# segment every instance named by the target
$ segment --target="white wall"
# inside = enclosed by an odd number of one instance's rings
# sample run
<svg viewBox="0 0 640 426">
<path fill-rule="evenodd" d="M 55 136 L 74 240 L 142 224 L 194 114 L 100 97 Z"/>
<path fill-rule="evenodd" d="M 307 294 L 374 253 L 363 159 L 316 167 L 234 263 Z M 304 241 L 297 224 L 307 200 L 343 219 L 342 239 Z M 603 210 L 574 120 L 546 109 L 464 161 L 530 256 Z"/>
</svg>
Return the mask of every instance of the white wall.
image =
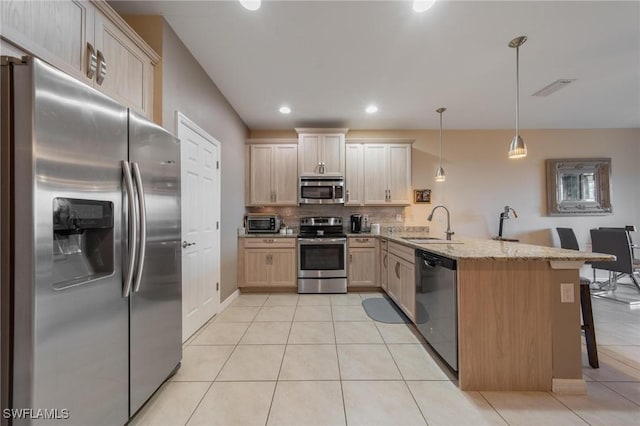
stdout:
<svg viewBox="0 0 640 426">
<path fill-rule="evenodd" d="M 164 127 L 176 134 L 175 111 L 180 111 L 218 140 L 221 144 L 221 186 L 222 190 L 221 217 L 221 281 L 220 300 L 225 300 L 237 287 L 237 227 L 241 226 L 244 213 L 244 142 L 247 136 L 248 130 L 242 120 L 174 32 L 165 21 L 163 35 L 163 102 L 162 111 Z"/>
</svg>

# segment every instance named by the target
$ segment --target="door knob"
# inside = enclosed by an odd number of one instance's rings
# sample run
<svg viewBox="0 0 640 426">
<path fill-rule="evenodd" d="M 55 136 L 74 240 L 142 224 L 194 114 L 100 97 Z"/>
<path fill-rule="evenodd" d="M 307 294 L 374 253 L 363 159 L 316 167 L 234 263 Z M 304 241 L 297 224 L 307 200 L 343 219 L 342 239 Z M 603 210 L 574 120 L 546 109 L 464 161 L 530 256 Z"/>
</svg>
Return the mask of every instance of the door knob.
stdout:
<svg viewBox="0 0 640 426">
<path fill-rule="evenodd" d="M 188 241 L 183 241 L 182 246 L 182 248 L 186 248 L 193 245 L 197 245 L 196 244 L 195 242 L 191 243 L 186 242 Z"/>
</svg>

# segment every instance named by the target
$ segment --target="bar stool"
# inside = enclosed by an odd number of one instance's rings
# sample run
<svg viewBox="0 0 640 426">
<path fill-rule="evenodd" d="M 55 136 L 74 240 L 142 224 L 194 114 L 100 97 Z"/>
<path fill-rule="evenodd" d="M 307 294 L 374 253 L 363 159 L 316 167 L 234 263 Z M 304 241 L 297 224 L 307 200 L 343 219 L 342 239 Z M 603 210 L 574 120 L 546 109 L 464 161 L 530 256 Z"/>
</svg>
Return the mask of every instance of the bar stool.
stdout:
<svg viewBox="0 0 640 426">
<path fill-rule="evenodd" d="M 599 368 L 595 331 L 592 308 L 590 286 L 591 282 L 590 278 L 580 277 L 580 300 L 583 323 L 580 328 L 584 331 L 589 364 L 593 368 Z M 577 239 L 572 228 L 555 228 L 560 239 L 561 247 L 565 249 L 579 250 Z"/>
</svg>

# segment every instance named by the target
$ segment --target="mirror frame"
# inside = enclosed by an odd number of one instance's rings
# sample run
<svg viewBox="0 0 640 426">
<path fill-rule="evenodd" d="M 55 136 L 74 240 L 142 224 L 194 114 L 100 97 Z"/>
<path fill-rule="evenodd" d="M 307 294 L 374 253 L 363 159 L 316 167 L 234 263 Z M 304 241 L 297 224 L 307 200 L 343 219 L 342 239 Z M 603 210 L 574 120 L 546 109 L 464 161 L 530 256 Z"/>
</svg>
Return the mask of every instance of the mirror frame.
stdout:
<svg viewBox="0 0 640 426">
<path fill-rule="evenodd" d="M 546 159 L 547 183 L 547 210 L 549 216 L 579 216 L 608 215 L 612 214 L 611 197 L 611 158 L 573 158 L 569 159 Z M 561 185 L 560 180 L 562 171 L 581 170 L 586 168 L 595 172 L 596 201 L 569 201 L 560 199 L 560 193 Z"/>
</svg>

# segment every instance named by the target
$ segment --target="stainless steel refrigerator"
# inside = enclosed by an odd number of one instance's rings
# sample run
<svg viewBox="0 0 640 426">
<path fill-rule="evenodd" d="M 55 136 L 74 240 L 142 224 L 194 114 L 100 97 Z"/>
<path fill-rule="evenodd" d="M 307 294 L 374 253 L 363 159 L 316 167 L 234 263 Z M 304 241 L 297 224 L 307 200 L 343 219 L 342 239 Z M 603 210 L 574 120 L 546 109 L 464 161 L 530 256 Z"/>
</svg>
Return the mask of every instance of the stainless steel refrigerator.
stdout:
<svg viewBox="0 0 640 426">
<path fill-rule="evenodd" d="M 2 299 L 2 408 L 28 409 L 32 412 L 13 412 L 27 418 L 13 420 L 13 424 L 52 423 L 47 417 L 58 417 L 56 424 L 93 425 L 124 425 L 179 365 L 181 358 L 181 276 L 180 157 L 179 142 L 174 136 L 106 96 L 37 59 L 2 59 L 2 211 L 1 215 Z"/>
</svg>

